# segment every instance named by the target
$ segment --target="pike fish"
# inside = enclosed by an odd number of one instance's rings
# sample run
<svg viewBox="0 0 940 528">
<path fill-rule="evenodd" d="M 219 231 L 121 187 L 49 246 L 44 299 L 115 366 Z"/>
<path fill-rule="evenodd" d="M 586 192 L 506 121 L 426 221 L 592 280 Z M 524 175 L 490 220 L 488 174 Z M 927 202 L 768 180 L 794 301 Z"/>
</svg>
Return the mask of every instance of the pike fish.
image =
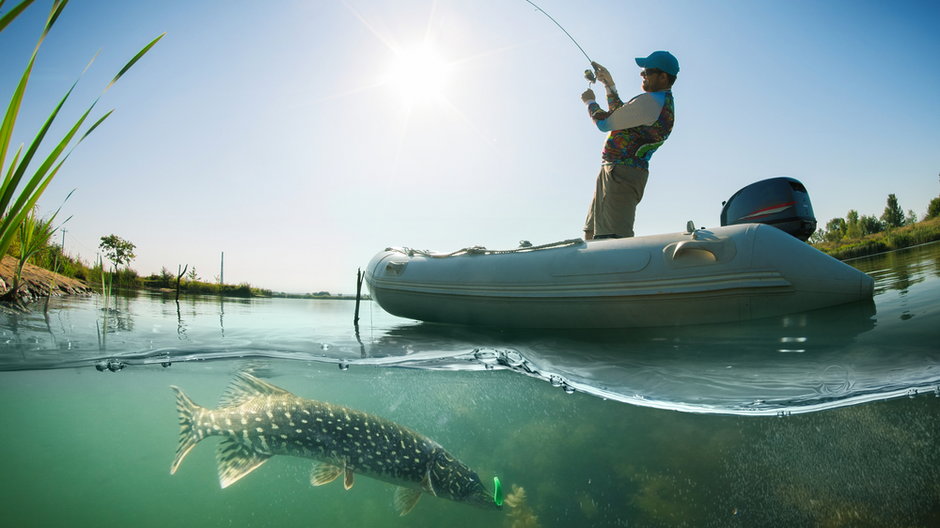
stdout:
<svg viewBox="0 0 940 528">
<path fill-rule="evenodd" d="M 321 486 L 341 477 L 346 490 L 353 487 L 355 473 L 397 485 L 394 505 L 402 516 L 411 511 L 424 493 L 485 508 L 497 509 L 499 501 L 484 486 L 476 472 L 458 460 L 437 443 L 421 434 L 384 418 L 341 406 L 302 398 L 243 371 L 237 375 L 221 398 L 219 409 L 209 409 L 197 405 L 176 386 L 170 387 L 176 394 L 180 428 L 179 444 L 169 473 L 175 474 L 185 456 L 203 439 L 210 436 L 223 437 L 216 451 L 220 484 L 225 489 L 258 468 L 274 455 L 286 455 L 316 459 L 309 479 L 313 486 Z"/>
</svg>

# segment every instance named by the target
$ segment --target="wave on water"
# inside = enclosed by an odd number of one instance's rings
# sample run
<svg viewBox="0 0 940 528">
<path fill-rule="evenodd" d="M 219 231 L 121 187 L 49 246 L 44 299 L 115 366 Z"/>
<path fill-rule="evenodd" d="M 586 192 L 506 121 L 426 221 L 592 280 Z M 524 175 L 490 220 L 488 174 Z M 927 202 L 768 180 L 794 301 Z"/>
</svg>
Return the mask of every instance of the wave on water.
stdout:
<svg viewBox="0 0 940 528">
<path fill-rule="evenodd" d="M 750 415 L 783 415 L 818 411 L 881 399 L 930 393 L 940 396 L 940 351 L 936 346 L 940 317 L 936 301 L 940 291 L 940 243 L 859 261 L 856 265 L 876 278 L 876 299 L 826 309 L 753 321 L 725 324 L 616 330 L 491 330 L 419 323 L 394 317 L 366 302 L 360 327 L 352 327 L 352 303 L 341 301 L 191 299 L 175 302 L 159 295 L 140 294 L 102 304 L 100 297 L 54 299 L 49 310 L 22 314 L 0 314 L 0 371 L 87 367 L 114 373 L 130 367 L 158 368 L 189 362 L 253 360 L 283 360 L 295 364 L 337 365 L 339 372 L 352 368 L 404 368 L 445 371 L 509 371 L 544 381 L 567 392 L 580 392 L 630 404 L 699 413 Z"/>
<path fill-rule="evenodd" d="M 229 332 L 224 338 L 201 336 L 195 331 L 184 340 L 164 340 L 141 331 L 118 333 L 103 347 L 98 332 L 95 337 L 73 331 L 66 337 L 57 337 L 52 325 L 21 323 L 16 340 L 7 336 L 0 358 L 0 370 L 28 370 L 58 368 L 88 368 L 116 372 L 132 367 L 164 367 L 187 362 L 247 360 L 281 360 L 336 365 L 339 371 L 354 367 L 385 367 L 456 371 L 503 370 L 536 378 L 568 392 L 579 392 L 631 404 L 686 412 L 749 415 L 784 415 L 817 411 L 876 400 L 928 392 L 940 393 L 940 357 L 924 353 L 923 346 L 894 344 L 891 355 L 883 354 L 883 344 L 867 337 L 877 335 L 874 304 L 867 301 L 827 310 L 745 323 L 670 328 L 597 331 L 488 331 L 417 323 L 366 330 L 366 334 L 330 332 L 330 340 L 314 340 L 304 336 Z M 43 330 L 24 340 L 24 327 Z"/>
</svg>

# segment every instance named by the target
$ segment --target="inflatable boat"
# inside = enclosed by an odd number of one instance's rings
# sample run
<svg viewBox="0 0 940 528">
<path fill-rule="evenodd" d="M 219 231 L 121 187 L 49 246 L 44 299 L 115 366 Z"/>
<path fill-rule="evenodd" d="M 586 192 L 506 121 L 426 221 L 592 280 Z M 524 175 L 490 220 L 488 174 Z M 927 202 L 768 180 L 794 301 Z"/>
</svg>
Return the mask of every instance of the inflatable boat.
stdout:
<svg viewBox="0 0 940 528">
<path fill-rule="evenodd" d="M 630 238 L 583 241 L 578 239 L 501 251 L 473 247 L 446 254 L 393 247 L 374 255 L 364 275 L 373 300 L 392 315 L 429 322 L 494 327 L 537 328 L 613 328 L 694 324 L 748 320 L 810 310 L 872 298 L 873 278 L 813 248 L 804 241 L 816 229 L 811 207 L 802 184 L 786 177 L 760 182 L 742 190 L 725 203 L 720 228 L 696 230 L 690 221 L 685 232 Z M 752 207 L 737 207 L 747 201 Z M 784 189 L 777 197 L 772 191 Z"/>
</svg>

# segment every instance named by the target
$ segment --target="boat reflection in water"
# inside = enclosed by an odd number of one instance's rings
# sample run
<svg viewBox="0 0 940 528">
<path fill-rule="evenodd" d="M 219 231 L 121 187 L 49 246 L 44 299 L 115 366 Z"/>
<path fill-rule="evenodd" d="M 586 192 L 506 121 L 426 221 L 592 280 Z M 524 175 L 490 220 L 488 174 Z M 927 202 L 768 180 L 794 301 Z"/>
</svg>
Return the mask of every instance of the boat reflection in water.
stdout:
<svg viewBox="0 0 940 528">
<path fill-rule="evenodd" d="M 495 330 L 420 323 L 390 329 L 372 349 L 373 356 L 432 355 L 438 358 L 438 368 L 457 368 L 456 362 L 477 361 L 481 368 L 506 368 L 549 381 L 554 385 L 640 405 L 703 413 L 766 414 L 807 412 L 890 396 L 892 391 L 907 390 L 924 376 L 922 358 L 911 356 L 909 363 L 897 352 L 890 357 L 892 375 L 886 375 L 885 355 L 878 352 L 879 347 L 866 342 L 863 336 L 877 325 L 875 305 L 869 300 L 824 309 L 739 323 L 628 329 L 581 330 Z M 467 354 L 446 354 L 453 343 L 479 343 L 479 348 Z M 409 343 L 405 350 L 397 343 Z"/>
</svg>

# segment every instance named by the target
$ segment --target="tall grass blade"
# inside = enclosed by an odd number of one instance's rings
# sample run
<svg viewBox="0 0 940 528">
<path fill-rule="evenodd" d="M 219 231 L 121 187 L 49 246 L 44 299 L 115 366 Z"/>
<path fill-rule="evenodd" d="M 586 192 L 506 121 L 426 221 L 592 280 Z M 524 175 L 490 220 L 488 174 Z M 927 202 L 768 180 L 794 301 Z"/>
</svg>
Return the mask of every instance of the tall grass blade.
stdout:
<svg viewBox="0 0 940 528">
<path fill-rule="evenodd" d="M 8 150 L 13 130 L 36 57 L 42 43 L 66 5 L 68 0 L 56 0 L 51 10 L 43 31 L 32 53 L 31 57 L 7 108 L 3 121 L 0 125 L 0 168 L 4 166 L 5 157 Z M 15 10 L 17 15 L 34 0 L 28 0 L 25 6 L 19 5 L 10 13 L 4 16 L 5 23 L 9 24 L 15 17 L 9 17 Z"/>
<path fill-rule="evenodd" d="M 34 0 L 25 0 L 12 9 L 12 10 L 0 17 L 0 32 L 20 14 L 31 4 L 32 4 Z M 1 8 L 4 2 L 0 0 L 0 6 Z"/>
<path fill-rule="evenodd" d="M 62 107 L 71 94 L 77 84 L 77 80 L 61 100 L 42 126 L 23 156 L 23 158 L 13 173 L 13 175 L 3 194 L 0 198 L 0 210 L 5 211 L 8 206 L 11 199 L 26 171 L 33 157 L 38 150 L 47 133 Z"/>
<path fill-rule="evenodd" d="M 53 5 L 43 33 L 43 37 L 45 37 L 51 29 L 53 25 L 61 14 L 66 6 L 69 0 L 56 0 Z"/>
<path fill-rule="evenodd" d="M 85 112 L 50 153 L 36 171 L 23 188 L 16 203 L 10 209 L 12 212 L 18 210 L 27 200 L 39 183 L 58 159 L 77 133 L 95 105 L 94 104 L 85 111 Z M 23 165 L 29 161 L 24 156 Z M 66 156 L 62 161 L 68 158 Z"/>
<path fill-rule="evenodd" d="M 164 32 L 158 36 L 137 53 L 118 73 L 112 80 L 105 89 L 106 90 L 116 83 L 134 64 L 138 61 L 160 40 L 167 34 Z"/>
<path fill-rule="evenodd" d="M 6 190 L 12 179 L 15 168 L 16 169 L 19 160 L 22 153 L 23 145 L 21 145 L 17 150 L 13 160 L 2 183 L 0 186 L 0 196 L 4 195 Z M 1 210 L 4 208 L 0 207 L 0 209 Z"/>
<path fill-rule="evenodd" d="M 101 117 L 93 124 L 91 126 L 82 136 L 73 148 L 72 151 L 82 141 L 87 137 L 106 119 L 114 112 L 114 108 L 106 113 Z"/>
<path fill-rule="evenodd" d="M 17 214 L 10 213 L 0 228 L 0 247 L 3 251 L 0 255 L 5 254 L 13 240 L 16 231 L 16 227 L 22 222 L 36 204 L 39 198 L 61 167 L 65 160 L 62 160 L 48 175 L 35 192 L 29 198 Z"/>
<path fill-rule="evenodd" d="M 3 120 L 0 124 L 0 167 L 3 167 L 12 136 L 12 132 L 20 109 L 25 91 L 31 72 L 35 60 L 36 52 L 34 51 L 33 55 L 27 65 L 26 69 L 21 77 L 9 103 Z"/>
</svg>

